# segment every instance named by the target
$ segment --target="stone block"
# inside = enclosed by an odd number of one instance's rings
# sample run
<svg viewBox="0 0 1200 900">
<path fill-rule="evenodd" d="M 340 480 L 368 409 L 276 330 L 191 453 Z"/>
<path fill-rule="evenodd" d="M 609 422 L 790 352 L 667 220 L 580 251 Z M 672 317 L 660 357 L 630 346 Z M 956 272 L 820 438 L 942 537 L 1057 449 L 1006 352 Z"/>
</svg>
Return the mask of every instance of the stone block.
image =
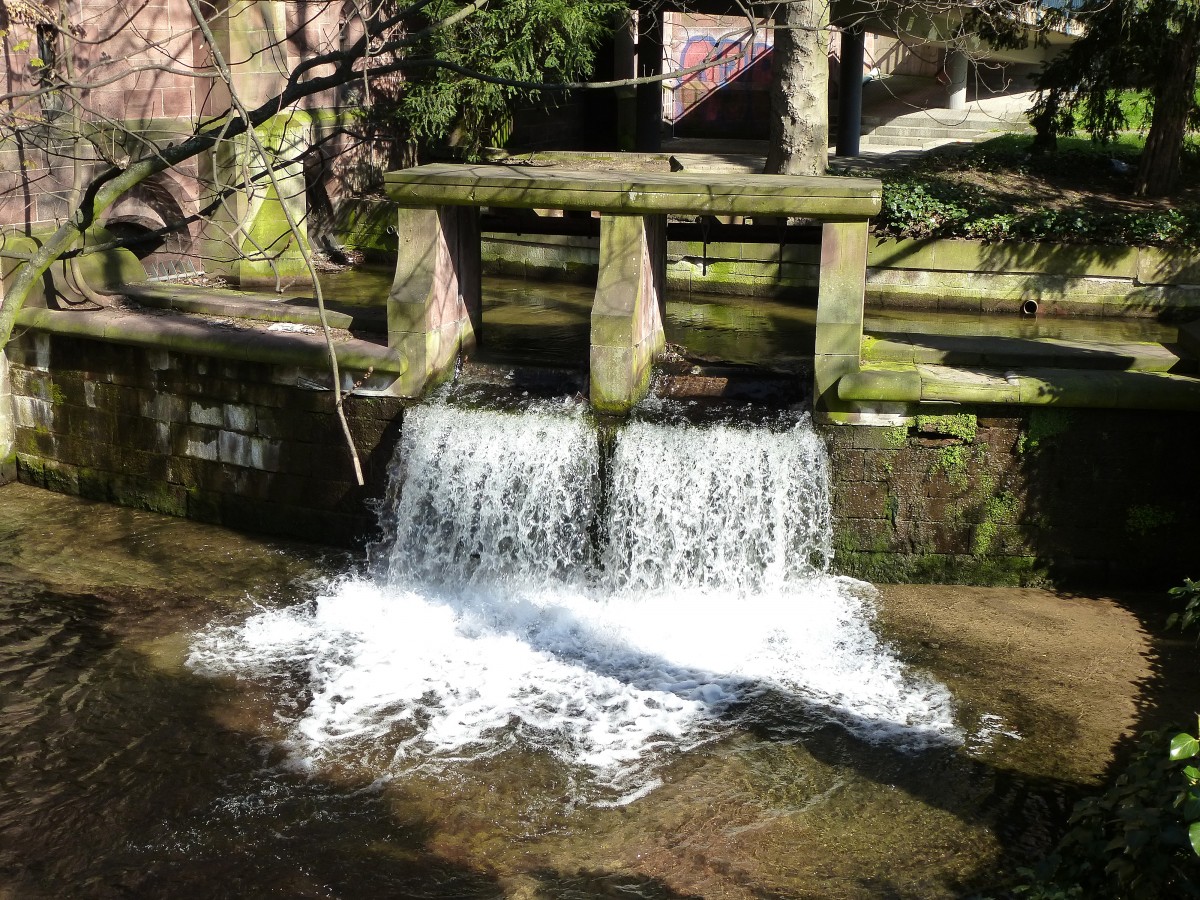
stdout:
<svg viewBox="0 0 1200 900">
<path fill-rule="evenodd" d="M 889 517 L 888 505 L 889 491 L 885 485 L 873 482 L 848 482 L 836 485 L 833 500 L 833 511 L 836 518 L 876 519 Z"/>
<path fill-rule="evenodd" d="M 201 400 L 194 400 L 189 404 L 188 415 L 188 421 L 194 424 L 219 428 L 225 424 L 224 404 L 208 402 Z"/>
<path fill-rule="evenodd" d="M 146 418 L 165 423 L 183 423 L 188 421 L 189 405 L 183 397 L 170 393 L 156 392 L 147 396 L 143 395 L 141 406 L 141 414 Z"/>
<path fill-rule="evenodd" d="M 226 430 L 252 434 L 257 431 L 257 421 L 255 408 L 251 405 L 243 404 L 226 403 L 223 408 L 223 425 Z"/>
<path fill-rule="evenodd" d="M 246 468 L 268 471 L 278 471 L 281 451 L 280 442 L 230 431 L 222 430 L 218 434 L 218 458 L 223 463 Z"/>
<path fill-rule="evenodd" d="M 178 429 L 174 432 L 171 452 L 176 455 L 198 460 L 217 461 L 220 457 L 219 448 L 220 432 L 218 428 L 202 426 L 190 426 Z"/>
<path fill-rule="evenodd" d="M 54 422 L 54 410 L 49 400 L 30 396 L 13 395 L 12 400 L 13 420 L 17 428 L 53 430 Z"/>
</svg>

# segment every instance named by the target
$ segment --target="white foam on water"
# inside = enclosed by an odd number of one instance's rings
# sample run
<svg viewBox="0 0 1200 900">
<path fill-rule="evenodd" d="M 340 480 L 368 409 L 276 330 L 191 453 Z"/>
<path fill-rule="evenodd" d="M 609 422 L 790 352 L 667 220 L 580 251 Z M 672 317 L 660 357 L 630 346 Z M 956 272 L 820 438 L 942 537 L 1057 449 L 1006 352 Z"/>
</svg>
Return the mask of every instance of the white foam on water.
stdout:
<svg viewBox="0 0 1200 900">
<path fill-rule="evenodd" d="M 806 423 L 785 430 L 631 425 L 619 431 L 609 464 L 606 502 L 601 510 L 599 441 L 582 414 L 563 408 L 539 408 L 516 414 L 429 406 L 408 414 L 374 576 L 345 576 L 302 605 L 262 611 L 235 625 L 209 628 L 196 639 L 190 663 L 200 672 L 268 678 L 282 671 L 298 672 L 295 691 L 308 699 L 288 721 L 293 754 L 308 765 L 359 764 L 385 776 L 443 768 L 524 745 L 591 773 L 580 793 L 597 804 L 627 803 L 654 788 L 657 761 L 753 718 L 757 703 L 782 704 L 808 725 L 835 722 L 865 740 L 917 747 L 960 740 L 945 687 L 907 669 L 873 631 L 874 592 L 867 584 L 829 576 L 829 510 L 823 449 Z"/>
</svg>

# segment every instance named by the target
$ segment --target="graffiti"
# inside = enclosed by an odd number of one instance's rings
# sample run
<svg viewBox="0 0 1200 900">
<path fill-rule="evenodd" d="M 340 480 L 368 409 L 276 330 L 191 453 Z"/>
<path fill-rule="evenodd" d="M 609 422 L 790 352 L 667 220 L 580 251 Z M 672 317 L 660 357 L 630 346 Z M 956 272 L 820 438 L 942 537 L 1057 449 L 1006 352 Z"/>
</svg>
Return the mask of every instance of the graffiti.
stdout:
<svg viewBox="0 0 1200 900">
<path fill-rule="evenodd" d="M 763 42 L 748 43 L 744 38 L 721 37 L 708 34 L 688 38 L 679 53 L 678 62 L 682 70 L 710 61 L 720 61 L 720 64 L 680 77 L 670 90 L 670 109 L 665 111 L 673 124 L 686 123 L 688 130 L 708 130 L 707 126 L 760 128 L 770 81 L 770 44 Z"/>
</svg>

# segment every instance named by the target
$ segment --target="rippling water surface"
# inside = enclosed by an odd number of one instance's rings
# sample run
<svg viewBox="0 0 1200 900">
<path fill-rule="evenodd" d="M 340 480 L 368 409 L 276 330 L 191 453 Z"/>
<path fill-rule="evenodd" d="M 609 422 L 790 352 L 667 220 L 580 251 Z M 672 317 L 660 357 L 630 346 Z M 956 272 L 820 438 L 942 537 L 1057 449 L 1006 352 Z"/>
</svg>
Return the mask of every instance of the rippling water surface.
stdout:
<svg viewBox="0 0 1200 900">
<path fill-rule="evenodd" d="M 557 519 L 534 528 L 563 552 L 552 562 L 468 540 L 488 504 L 438 510 L 436 491 L 409 468 L 408 511 L 385 522 L 385 538 L 370 559 L 355 560 L 12 485 L 0 488 L 0 897 L 924 897 L 959 896 L 1042 848 L 1067 794 L 1095 778 L 1104 761 L 1071 752 L 1087 717 L 1065 723 L 1058 710 L 1080 691 L 1066 668 L 1057 683 L 1021 674 L 1041 664 L 1056 630 L 1087 622 L 1103 647 L 1135 672 L 1144 649 L 1136 621 L 1117 610 L 1043 598 L 1036 614 L 1020 591 L 987 595 L 995 615 L 1032 620 L 1028 639 L 1000 641 L 947 612 L 981 598 L 935 591 L 890 595 L 828 576 L 821 535 L 756 544 L 758 576 L 745 583 L 744 543 L 723 544 L 724 528 L 751 515 L 784 522 L 815 499 L 799 494 L 774 510 L 753 496 L 692 523 L 718 543 L 713 570 L 683 603 L 663 587 L 697 566 L 659 530 L 672 515 L 655 492 L 675 432 L 646 425 L 592 461 L 568 453 L 563 466 L 619 465 L 648 507 L 624 508 L 618 481 L 603 500 L 609 540 L 598 543 L 587 497 L 562 495 L 554 501 L 577 511 L 585 532 L 556 533 Z M 1085 737 L 1111 743 L 1132 714 L 1131 677 L 1113 663 L 1119 684 L 1088 702 L 1100 721 Z M 704 507 L 704 467 L 718 468 L 724 451 L 748 457 L 737 431 L 700 434 L 711 452 L 689 465 L 692 495 Z M 783 428 L 761 464 L 811 465 L 807 438 Z M 460 446 L 437 442 L 445 417 L 405 433 L 408 456 Z M 556 446 L 586 439 L 570 411 L 542 424 Z M 478 474 L 475 491 L 515 510 L 531 500 Z M 439 523 L 432 531 L 405 532 L 414 522 Z M 824 614 L 802 614 L 824 597 Z M 504 536 L 502 514 L 488 534 Z"/>
</svg>

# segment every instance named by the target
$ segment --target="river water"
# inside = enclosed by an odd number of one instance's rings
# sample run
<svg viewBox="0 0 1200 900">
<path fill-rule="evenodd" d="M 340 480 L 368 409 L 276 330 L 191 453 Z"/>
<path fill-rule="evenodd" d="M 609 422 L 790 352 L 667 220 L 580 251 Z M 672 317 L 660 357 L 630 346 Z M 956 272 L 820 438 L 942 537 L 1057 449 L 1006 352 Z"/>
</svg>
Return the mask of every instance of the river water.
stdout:
<svg viewBox="0 0 1200 900">
<path fill-rule="evenodd" d="M 1006 871 L 1046 850 L 1072 797 L 1098 780 L 1123 732 L 1155 706 L 1162 664 L 1136 608 L 1101 597 L 929 587 L 876 588 L 831 575 L 824 450 L 801 416 L 756 423 L 687 422 L 667 411 L 600 433 L 577 404 L 559 401 L 500 411 L 438 402 L 409 411 L 377 543 L 360 559 L 10 485 L 0 489 L 0 897 L 956 897 L 1002 882 Z"/>
</svg>

